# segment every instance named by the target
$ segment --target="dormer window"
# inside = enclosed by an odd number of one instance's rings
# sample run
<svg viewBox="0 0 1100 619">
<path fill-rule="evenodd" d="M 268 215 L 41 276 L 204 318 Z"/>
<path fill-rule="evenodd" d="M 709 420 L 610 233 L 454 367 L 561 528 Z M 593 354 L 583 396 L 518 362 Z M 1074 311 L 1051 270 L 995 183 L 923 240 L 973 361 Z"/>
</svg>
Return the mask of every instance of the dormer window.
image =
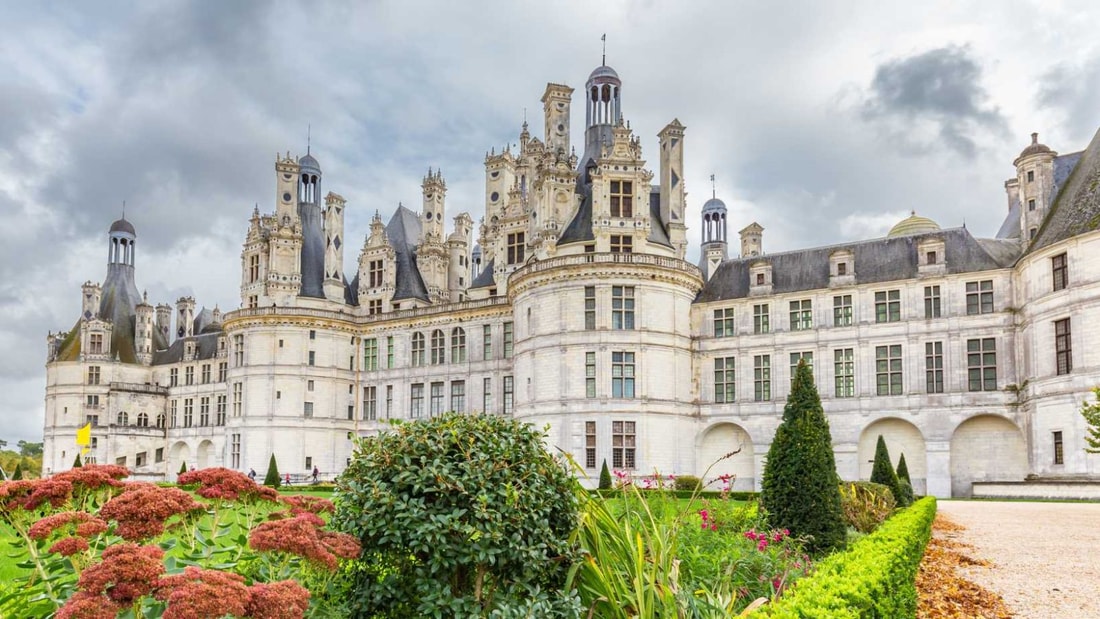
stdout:
<svg viewBox="0 0 1100 619">
<path fill-rule="evenodd" d="M 610 181 L 610 212 L 612 217 L 622 217 L 626 218 L 633 217 L 633 185 L 632 181 Z"/>
<path fill-rule="evenodd" d="M 771 294 L 773 281 L 772 265 L 766 261 L 760 260 L 750 264 L 750 295 L 760 295 Z"/>
<path fill-rule="evenodd" d="M 764 273 L 757 273 L 756 276 L 756 280 L 755 285 L 756 285 L 760 286 L 765 285 L 765 277 Z"/>
<path fill-rule="evenodd" d="M 917 248 L 918 276 L 940 276 L 946 273 L 946 263 L 945 243 L 941 238 L 931 237 L 924 237 L 918 243 Z"/>
<path fill-rule="evenodd" d="M 937 264 L 937 260 L 938 256 L 936 251 L 926 251 L 926 264 L 931 265 Z"/>
<path fill-rule="evenodd" d="M 854 284 L 855 269 L 854 266 L 854 255 L 852 251 L 847 249 L 840 249 L 832 252 L 829 256 L 830 280 L 829 285 L 833 287 L 846 286 Z"/>
<path fill-rule="evenodd" d="M 842 262 L 837 265 L 837 275 L 842 276 L 847 275 L 847 262 Z"/>
</svg>

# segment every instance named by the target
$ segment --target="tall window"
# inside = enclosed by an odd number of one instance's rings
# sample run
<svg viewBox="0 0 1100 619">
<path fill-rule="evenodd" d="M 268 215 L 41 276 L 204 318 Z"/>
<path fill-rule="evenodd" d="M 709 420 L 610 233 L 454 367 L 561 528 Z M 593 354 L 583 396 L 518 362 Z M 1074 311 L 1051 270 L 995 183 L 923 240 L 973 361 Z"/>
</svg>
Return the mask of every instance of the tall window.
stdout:
<svg viewBox="0 0 1100 619">
<path fill-rule="evenodd" d="M 258 254 L 254 254 L 249 257 L 249 283 L 253 283 L 259 280 L 259 272 L 260 258 Z"/>
<path fill-rule="evenodd" d="M 754 401 L 767 401 L 771 400 L 771 360 L 770 355 L 756 355 L 754 358 Z"/>
<path fill-rule="evenodd" d="M 939 341 L 926 343 L 926 392 L 931 394 L 934 393 L 944 393 L 943 349 L 943 343 Z"/>
<path fill-rule="evenodd" d="M 835 397 L 841 398 L 854 397 L 854 351 L 852 348 L 834 349 Z"/>
<path fill-rule="evenodd" d="M 594 330 L 596 327 L 596 295 L 594 286 L 586 286 L 584 289 L 584 308 L 585 330 Z"/>
<path fill-rule="evenodd" d="M 585 392 L 587 398 L 596 398 L 596 352 L 585 352 L 585 358 L 586 362 L 585 367 Z"/>
<path fill-rule="evenodd" d="M 525 232 L 511 233 L 506 235 L 507 264 L 515 264 L 522 263 L 525 258 Z"/>
<path fill-rule="evenodd" d="M 813 351 L 805 351 L 803 352 L 798 352 L 790 353 L 790 378 L 792 385 L 794 380 L 798 365 L 804 359 L 812 374 L 813 370 Z"/>
<path fill-rule="evenodd" d="M 129 425 L 129 417 L 128 413 L 124 411 L 120 411 L 116 417 L 116 424 L 126 426 L 124 425 Z"/>
<path fill-rule="evenodd" d="M 241 436 L 238 432 L 231 435 L 231 467 L 234 469 L 240 469 L 241 465 Z M 159 458 L 157 462 L 161 461 Z"/>
<path fill-rule="evenodd" d="M 411 356 L 412 366 L 416 367 L 425 365 L 425 336 L 420 331 L 412 334 L 411 347 Z"/>
<path fill-rule="evenodd" d="M 234 336 L 234 358 L 236 367 L 240 367 L 244 365 L 244 334 L 239 334 Z"/>
<path fill-rule="evenodd" d="M 193 423 L 193 398 L 185 398 L 183 406 L 183 427 L 188 428 L 192 427 Z"/>
<path fill-rule="evenodd" d="M 200 408 L 199 425 L 204 427 L 209 425 L 210 419 L 210 397 L 202 397 L 200 400 Z"/>
<path fill-rule="evenodd" d="M 382 313 L 382 299 L 372 299 L 368 301 L 368 315 L 377 315 Z"/>
<path fill-rule="evenodd" d="M 1064 465 L 1064 456 L 1063 435 L 1062 431 L 1055 431 L 1052 433 L 1053 445 L 1053 464 L 1058 465 Z"/>
<path fill-rule="evenodd" d="M 717 403 L 731 403 L 735 401 L 736 390 L 735 389 L 736 382 L 735 369 L 735 357 L 720 357 L 714 359 L 714 384 L 715 382 L 714 401 Z"/>
<path fill-rule="evenodd" d="M 876 346 L 876 381 L 877 395 L 902 395 L 902 346 L 898 345 Z"/>
<path fill-rule="evenodd" d="M 387 363 L 386 368 L 391 369 L 395 367 L 395 347 L 394 336 L 387 336 L 386 345 Z"/>
<path fill-rule="evenodd" d="M 790 328 L 792 331 L 813 329 L 812 312 L 812 300 L 807 299 L 790 302 Z"/>
<path fill-rule="evenodd" d="M 613 467 L 617 469 L 633 469 L 636 465 L 635 453 L 636 445 L 636 427 L 634 421 L 612 421 L 612 453 Z"/>
<path fill-rule="evenodd" d="M 450 404 L 450 410 L 456 412 L 466 412 L 466 400 L 465 381 L 451 381 Z"/>
<path fill-rule="evenodd" d="M 415 419 L 423 416 L 424 404 L 424 387 L 423 383 L 415 383 L 411 385 L 410 400 L 410 417 Z"/>
<path fill-rule="evenodd" d="M 166 421 L 164 413 L 158 413 L 156 417 L 156 427 L 160 429 L 164 429 Z"/>
<path fill-rule="evenodd" d="M 969 391 L 995 391 L 997 388 L 995 338 L 982 338 L 967 340 L 967 360 Z"/>
<path fill-rule="evenodd" d="M 309 366 L 316 366 L 316 352 L 311 349 L 308 353 L 308 360 L 307 362 Z"/>
<path fill-rule="evenodd" d="M 138 414 L 137 419 L 137 427 L 148 427 L 149 423 L 149 418 L 147 413 L 143 411 Z M 219 397 L 224 397 L 223 395 Z"/>
<path fill-rule="evenodd" d="M 202 384 L 209 384 L 211 379 L 211 364 L 203 364 L 201 368 L 201 380 Z"/>
<path fill-rule="evenodd" d="M 1056 363 L 1056 371 L 1057 375 L 1062 375 L 1069 374 L 1073 369 L 1072 356 L 1070 318 L 1054 321 L 1055 333 Z"/>
<path fill-rule="evenodd" d="M 223 394 L 216 396 L 216 425 L 220 426 L 224 426 L 226 422 L 227 402 L 227 396 Z"/>
<path fill-rule="evenodd" d="M 924 286 L 924 317 L 927 319 L 941 317 L 941 293 L 939 285 Z"/>
<path fill-rule="evenodd" d="M 378 369 L 378 342 L 376 338 L 363 339 L 364 360 L 363 367 L 363 371 L 374 371 Z"/>
<path fill-rule="evenodd" d="M 503 376 L 503 414 L 507 415 L 511 415 L 513 411 L 514 397 L 514 381 L 513 376 Z"/>
<path fill-rule="evenodd" d="M 368 262 L 368 288 L 377 288 L 383 286 L 383 266 L 384 262 L 381 260 L 373 260 Z"/>
<path fill-rule="evenodd" d="M 770 304 L 758 304 L 753 306 L 753 316 L 754 334 L 765 334 L 770 332 Z"/>
<path fill-rule="evenodd" d="M 391 418 L 393 409 L 393 385 L 386 385 L 385 396 L 386 397 L 385 404 L 385 414 L 387 419 Z"/>
<path fill-rule="evenodd" d="M 900 303 L 900 290 L 893 290 L 875 292 L 876 322 L 880 323 L 889 322 L 897 322 L 901 320 Z"/>
<path fill-rule="evenodd" d="M 632 236 L 626 235 L 610 235 L 610 249 L 611 253 L 632 253 Z"/>
<path fill-rule="evenodd" d="M 87 381 L 89 385 L 99 385 L 101 378 L 101 368 L 98 366 L 89 366 L 88 371 L 88 379 Z"/>
<path fill-rule="evenodd" d="M 635 398 L 635 356 L 634 352 L 614 351 L 612 355 L 612 398 Z"/>
<path fill-rule="evenodd" d="M 732 308 L 714 309 L 714 334 L 715 338 L 728 337 L 735 335 L 734 309 Z"/>
<path fill-rule="evenodd" d="M 633 183 L 630 181 L 613 181 L 610 182 L 610 211 L 612 217 L 633 217 Z"/>
<path fill-rule="evenodd" d="M 460 327 L 457 327 L 452 330 L 451 337 L 451 363 L 464 363 L 466 360 L 466 335 L 464 329 Z"/>
<path fill-rule="evenodd" d="M 444 389 L 444 383 L 440 382 L 433 382 L 430 386 L 430 409 L 429 413 L 431 417 L 437 417 L 443 413 Z"/>
<path fill-rule="evenodd" d="M 492 359 L 492 334 L 491 325 L 483 325 L 482 329 L 483 333 L 483 341 L 482 346 L 483 360 L 488 360 Z"/>
<path fill-rule="evenodd" d="M 966 298 L 967 314 L 970 315 L 992 313 L 994 308 L 993 297 L 993 284 L 992 280 L 985 280 L 978 282 L 966 282 Z"/>
<path fill-rule="evenodd" d="M 634 313 L 635 305 L 634 292 L 635 290 L 633 286 L 612 286 L 612 329 L 629 330 L 634 329 Z"/>
<path fill-rule="evenodd" d="M 851 326 L 853 321 L 852 299 L 852 295 L 838 295 L 833 297 L 834 313 L 833 311 L 834 326 Z"/>
<path fill-rule="evenodd" d="M 445 337 L 442 330 L 437 329 L 432 332 L 431 341 L 431 365 L 437 365 L 445 363 Z"/>
<path fill-rule="evenodd" d="M 310 401 L 303 402 L 303 417 L 308 418 L 312 418 L 314 414 L 314 403 Z"/>
<path fill-rule="evenodd" d="M 513 339 L 514 331 L 512 322 L 505 322 L 503 325 L 503 354 L 504 358 L 511 358 L 513 354 Z"/>
<path fill-rule="evenodd" d="M 596 468 L 596 450 L 597 446 L 596 439 L 596 421 L 585 421 L 585 464 L 586 468 L 592 469 Z"/>
<path fill-rule="evenodd" d="M 483 380 L 483 401 L 482 412 L 487 413 L 491 412 L 493 408 L 492 397 L 492 377 L 485 377 Z"/>
<path fill-rule="evenodd" d="M 171 368 L 169 371 L 169 386 L 172 387 L 178 386 L 179 382 L 179 368 Z"/>
<path fill-rule="evenodd" d="M 187 366 L 185 369 L 185 385 L 194 385 L 194 366 Z"/>
<path fill-rule="evenodd" d="M 1066 288 L 1068 284 L 1068 274 L 1067 255 L 1063 252 L 1062 254 L 1051 257 L 1053 290 L 1058 291 Z"/>
<path fill-rule="evenodd" d="M 89 354 L 102 354 L 104 350 L 103 341 L 104 343 L 103 335 L 98 333 L 94 333 L 89 336 Z"/>
<path fill-rule="evenodd" d="M 227 372 L 228 364 L 225 362 L 220 362 L 218 366 L 218 382 L 221 383 L 226 382 L 227 378 Z"/>
<path fill-rule="evenodd" d="M 363 386 L 362 411 L 362 415 L 363 419 L 372 421 L 377 419 L 377 386 Z"/>
<path fill-rule="evenodd" d="M 233 416 L 238 417 L 242 416 L 243 387 L 242 383 L 238 382 L 233 384 Z"/>
<path fill-rule="evenodd" d="M 95 394 L 88 394 L 86 401 L 86 406 L 90 408 L 99 408 L 100 404 L 99 395 Z"/>
</svg>

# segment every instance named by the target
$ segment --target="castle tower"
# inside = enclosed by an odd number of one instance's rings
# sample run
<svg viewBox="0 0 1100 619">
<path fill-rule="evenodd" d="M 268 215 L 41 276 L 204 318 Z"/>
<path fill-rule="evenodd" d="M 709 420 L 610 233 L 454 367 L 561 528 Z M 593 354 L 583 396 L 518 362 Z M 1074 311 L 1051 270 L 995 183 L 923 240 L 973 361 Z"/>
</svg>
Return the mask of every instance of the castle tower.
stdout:
<svg viewBox="0 0 1100 619">
<path fill-rule="evenodd" d="M 423 203 L 421 216 L 422 230 L 420 242 L 443 242 L 443 217 L 445 209 L 446 184 L 440 169 L 434 173 L 430 167 L 422 182 Z"/>
<path fill-rule="evenodd" d="M 135 306 L 135 323 L 134 327 L 135 335 L 135 356 L 138 362 L 147 366 L 151 364 L 154 350 L 154 333 L 156 328 L 154 322 L 154 307 L 147 302 L 147 295 L 143 295 L 142 301 Z"/>
<path fill-rule="evenodd" d="M 191 337 L 195 335 L 194 330 L 194 313 L 196 304 L 193 297 L 180 297 L 177 301 L 177 337 L 182 338 Z"/>
<path fill-rule="evenodd" d="M 762 255 L 762 233 L 764 228 L 754 221 L 753 223 L 741 230 L 739 233 L 741 241 L 741 259 Z"/>
<path fill-rule="evenodd" d="M 321 205 L 321 181 L 322 173 L 318 162 L 307 150 L 307 154 L 299 159 L 298 206 L 298 215 L 301 222 L 301 279 L 300 296 L 324 298 L 323 283 L 325 276 L 325 244 L 323 220 Z"/>
<path fill-rule="evenodd" d="M 390 311 L 396 283 L 396 252 L 386 235 L 385 226 L 382 221 L 380 215 L 376 212 L 371 222 L 370 233 L 366 238 L 358 259 L 358 296 L 360 308 L 366 308 L 368 315 L 375 315 Z"/>
<path fill-rule="evenodd" d="M 344 198 L 331 192 L 325 196 L 324 222 L 325 242 L 324 268 L 325 276 L 323 285 L 325 298 L 331 302 L 345 303 L 343 276 L 344 212 L 346 202 Z"/>
<path fill-rule="evenodd" d="M 171 322 L 172 308 L 168 304 L 160 303 L 155 307 L 156 321 L 156 327 L 165 342 L 171 342 Z"/>
<path fill-rule="evenodd" d="M 450 236 L 447 242 L 448 258 L 448 285 L 449 299 L 452 303 L 464 300 L 472 277 L 469 248 L 473 220 L 467 213 L 462 213 L 454 218 L 454 231 Z"/>
<path fill-rule="evenodd" d="M 702 259 L 700 265 L 705 280 L 709 280 L 722 262 L 728 259 L 727 222 L 727 210 L 724 202 L 719 199 L 713 197 L 704 204 L 702 211 L 702 240 L 701 249 Z"/>
<path fill-rule="evenodd" d="M 549 83 L 541 99 L 544 106 L 544 140 L 549 153 L 561 153 L 567 156 L 570 152 L 570 105 L 573 89 L 565 85 Z"/>
<path fill-rule="evenodd" d="M 677 253 L 677 257 L 683 259 L 686 252 L 686 226 L 684 222 L 685 202 L 685 192 L 683 178 L 684 126 L 675 118 L 658 134 L 660 153 L 660 211 L 662 220 L 668 224 L 670 240 Z"/>
<path fill-rule="evenodd" d="M 423 201 L 421 216 L 421 233 L 416 254 L 416 263 L 432 302 L 445 302 L 450 298 L 447 293 L 448 283 L 447 254 L 443 234 L 443 216 L 446 185 L 440 171 L 433 172 L 430 168 L 422 183 Z"/>
<path fill-rule="evenodd" d="M 83 320 L 88 320 L 93 318 L 98 315 L 100 305 L 102 296 L 102 288 L 100 284 L 87 281 L 82 286 L 82 310 L 81 315 Z"/>
<path fill-rule="evenodd" d="M 265 293 L 265 285 L 268 275 L 269 247 L 268 230 L 263 226 L 264 222 L 260 217 L 258 205 L 253 211 L 241 256 L 241 306 L 250 308 L 257 307 L 261 298 Z M 289 221 L 297 221 L 297 214 L 295 210 L 292 218 L 288 213 L 283 215 Z M 276 208 L 277 214 L 282 207 L 280 201 Z M 289 194 L 284 194 L 284 197 L 294 198 Z"/>
<path fill-rule="evenodd" d="M 276 174 L 276 211 L 277 226 L 292 226 L 298 223 L 297 196 L 299 192 L 298 188 L 300 169 L 299 164 L 288 154 L 282 158 L 277 157 L 275 166 Z"/>
<path fill-rule="evenodd" d="M 586 83 L 586 116 L 585 151 L 579 165 L 584 166 L 588 160 L 598 160 L 604 148 L 609 148 L 614 139 L 612 130 L 622 116 L 621 101 L 622 82 L 614 69 L 604 64 L 591 73 Z"/>
<path fill-rule="evenodd" d="M 1026 243 L 1034 239 L 1048 212 L 1053 199 L 1053 161 L 1058 154 L 1047 146 L 1038 142 L 1038 133 L 1031 133 L 1031 145 L 1025 148 L 1013 163 L 1017 170 L 1016 186 L 1011 188 L 1005 185 L 1010 194 L 1016 190 L 1021 207 L 1020 222 L 1021 230 L 1021 237 Z"/>
</svg>

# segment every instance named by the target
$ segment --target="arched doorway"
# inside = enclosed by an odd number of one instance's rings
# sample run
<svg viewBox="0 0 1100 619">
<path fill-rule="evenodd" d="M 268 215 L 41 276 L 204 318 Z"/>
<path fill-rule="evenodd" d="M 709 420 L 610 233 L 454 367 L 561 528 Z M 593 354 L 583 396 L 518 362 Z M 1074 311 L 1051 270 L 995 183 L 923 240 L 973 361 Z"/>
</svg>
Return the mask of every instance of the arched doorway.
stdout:
<svg viewBox="0 0 1100 619">
<path fill-rule="evenodd" d="M 1016 424 L 1005 418 L 993 415 L 980 415 L 963 421 L 953 433 L 950 446 L 950 466 L 952 485 L 952 497 L 971 497 L 973 481 L 1023 481 L 1028 472 L 1027 447 L 1023 436 Z"/>
<path fill-rule="evenodd" d="M 213 462 L 214 446 L 212 442 L 208 440 L 204 440 L 199 445 L 197 451 L 197 468 L 201 469 L 210 467 L 214 464 Z"/>
<path fill-rule="evenodd" d="M 891 463 L 896 469 L 902 454 L 904 454 L 915 494 L 926 494 L 927 461 L 925 441 L 921 432 L 914 424 L 900 418 L 883 418 L 873 422 L 864 429 L 861 435 L 857 452 L 860 479 L 869 480 L 872 472 L 878 436 L 883 436 L 891 458 Z"/>
<path fill-rule="evenodd" d="M 169 451 L 169 456 L 166 480 L 174 481 L 176 476 L 182 465 L 186 465 L 189 469 L 194 463 L 191 458 L 191 451 L 189 446 L 183 441 L 179 441 L 172 445 Z"/>
<path fill-rule="evenodd" d="M 733 423 L 720 423 L 704 430 L 700 440 L 697 455 L 697 473 L 701 478 L 706 471 L 704 482 L 714 480 L 725 474 L 734 475 L 732 489 L 739 490 L 752 491 L 755 485 L 754 450 L 751 438 L 743 428 Z M 741 449 L 737 453 L 727 458 L 726 455 Z M 717 488 L 716 483 L 708 488 Z"/>
</svg>

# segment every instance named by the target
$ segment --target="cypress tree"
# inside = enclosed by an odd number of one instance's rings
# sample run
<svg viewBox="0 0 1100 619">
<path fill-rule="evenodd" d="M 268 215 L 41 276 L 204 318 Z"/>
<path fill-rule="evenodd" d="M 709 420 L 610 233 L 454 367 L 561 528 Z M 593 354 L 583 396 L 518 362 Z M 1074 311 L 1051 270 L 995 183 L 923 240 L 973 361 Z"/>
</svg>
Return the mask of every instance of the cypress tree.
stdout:
<svg viewBox="0 0 1100 619">
<path fill-rule="evenodd" d="M 281 485 L 281 481 L 274 454 L 272 454 L 270 458 L 269 465 L 264 481 L 264 485 L 274 488 L 279 488 Z"/>
<path fill-rule="evenodd" d="M 606 459 L 604 458 L 599 478 L 599 483 L 598 488 L 601 490 L 608 490 L 612 488 L 612 484 L 611 475 L 607 465 Z"/>
<path fill-rule="evenodd" d="M 73 468 L 82 467 L 82 460 L 79 451 L 76 455 L 73 465 Z"/>
<path fill-rule="evenodd" d="M 898 477 L 893 467 L 885 441 L 883 436 L 879 434 L 877 442 L 873 468 L 870 480 L 871 482 L 884 485 L 889 488 L 899 507 L 905 507 Z"/>
<path fill-rule="evenodd" d="M 179 475 L 183 475 L 182 474 L 187 472 L 187 468 L 186 463 L 185 461 L 181 461 L 181 466 L 178 472 Z"/>
<path fill-rule="evenodd" d="M 903 452 L 900 457 L 898 465 L 896 471 L 899 481 L 903 480 L 911 484 L 911 479 L 909 474 L 905 457 Z"/>
<path fill-rule="evenodd" d="M 22 464 L 18 463 L 11 479 L 14 480 L 23 480 L 23 473 Z"/>
<path fill-rule="evenodd" d="M 831 441 L 831 434 L 809 366 L 801 360 L 796 370 L 791 392 L 784 409 L 783 420 L 777 430 L 768 453 L 763 475 L 761 499 L 771 527 L 789 529 L 792 535 L 809 537 L 809 549 L 818 555 L 843 547 L 846 539 L 846 528 L 842 516 L 839 483 Z"/>
</svg>

